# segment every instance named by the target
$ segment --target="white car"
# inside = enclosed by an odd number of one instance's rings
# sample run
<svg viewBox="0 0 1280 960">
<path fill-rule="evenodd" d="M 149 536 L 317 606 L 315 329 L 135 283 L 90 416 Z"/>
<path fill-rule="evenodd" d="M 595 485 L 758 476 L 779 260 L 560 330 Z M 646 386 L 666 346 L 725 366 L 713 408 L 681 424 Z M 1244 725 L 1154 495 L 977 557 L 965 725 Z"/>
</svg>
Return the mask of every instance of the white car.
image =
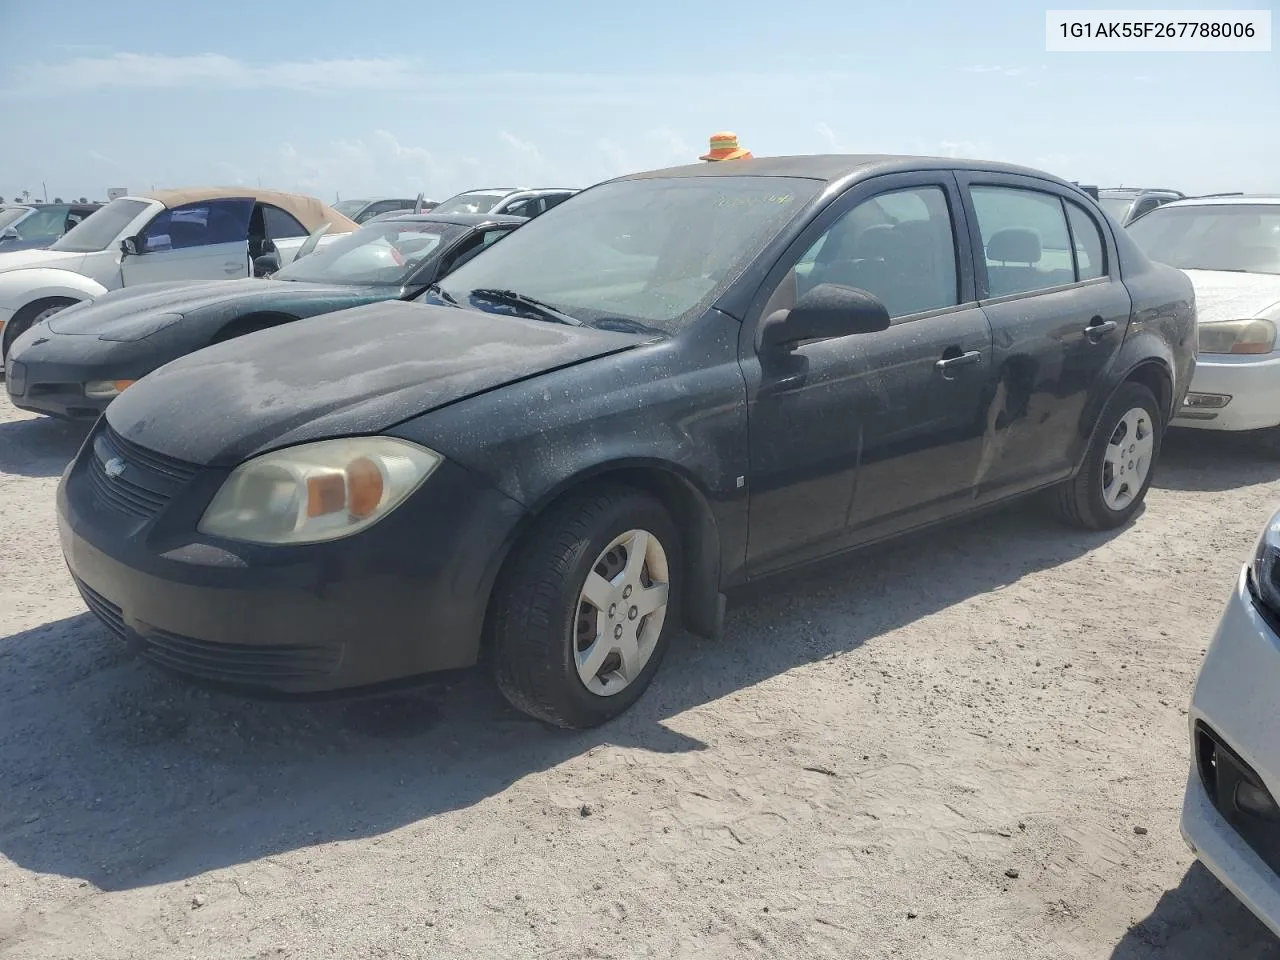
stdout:
<svg viewBox="0 0 1280 960">
<path fill-rule="evenodd" d="M 312 197 L 266 190 L 239 188 L 203 188 L 154 192 L 117 198 L 100 208 L 45 249 L 0 253 L 0 361 L 19 334 L 57 311 L 121 287 L 166 281 L 209 280 L 251 276 L 292 260 L 312 233 L 325 232 L 320 244 L 358 228 L 353 221 Z"/>
<path fill-rule="evenodd" d="M 1186 199 L 1165 204 L 1128 224 L 1127 232 L 1148 257 L 1185 270 L 1195 289 L 1199 327 L 1199 356 L 1189 392 L 1171 426 L 1224 431 L 1259 431 L 1258 438 L 1280 449 L 1280 444 L 1280 355 L 1277 349 L 1277 331 L 1280 327 L 1280 196 L 1238 196 Z"/>
<path fill-rule="evenodd" d="M 1280 719 L 1276 708 L 1280 674 L 1280 512 L 1272 517 L 1258 543 L 1253 561 L 1243 567 L 1200 671 L 1189 711 L 1193 755 L 1181 819 L 1181 835 L 1204 865 L 1275 933 L 1280 937 L 1280 807 L 1275 798 L 1280 795 Z"/>
</svg>

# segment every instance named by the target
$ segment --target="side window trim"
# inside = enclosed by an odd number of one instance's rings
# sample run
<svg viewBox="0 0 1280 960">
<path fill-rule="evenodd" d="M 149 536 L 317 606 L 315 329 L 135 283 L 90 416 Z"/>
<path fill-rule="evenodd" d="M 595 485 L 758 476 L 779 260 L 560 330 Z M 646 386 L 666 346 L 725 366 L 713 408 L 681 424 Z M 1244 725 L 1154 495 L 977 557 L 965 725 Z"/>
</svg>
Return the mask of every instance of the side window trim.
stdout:
<svg viewBox="0 0 1280 960">
<path fill-rule="evenodd" d="M 996 187 L 1027 190 L 1050 195 L 1062 201 L 1078 202 L 1070 190 L 1055 182 L 1018 174 L 963 170 L 955 172 L 967 221 L 977 299 L 979 303 L 995 303 L 1070 289 L 1082 285 L 1120 279 L 1118 271 L 1107 270 L 1102 277 L 1026 292 L 992 297 L 986 267 L 985 248 L 972 199 L 972 187 Z M 1109 229 L 1103 228 L 1098 219 L 1083 204 L 1079 204 L 1099 226 L 1104 243 L 1104 263 L 1108 266 L 1118 263 L 1114 238 Z M 1073 263 L 1075 254 L 1073 245 Z"/>
<path fill-rule="evenodd" d="M 1111 270 L 1112 259 L 1107 249 L 1106 234 L 1096 217 L 1083 205 L 1068 199 L 1060 197 L 1064 207 L 1072 250 L 1073 263 L 1075 267 L 1076 282 L 1080 284 L 1112 279 Z M 1070 214 L 1073 207 L 1094 226 L 1102 242 L 1101 246 L 1102 258 L 1101 272 L 1099 276 L 1081 280 L 1077 251 L 1080 247 L 1076 235 L 1075 227 Z"/>
<path fill-rule="evenodd" d="M 829 201 L 787 244 L 780 254 L 771 254 L 767 249 L 762 256 L 772 257 L 745 313 L 739 351 L 744 355 L 754 355 L 755 328 L 762 320 L 770 300 L 787 273 L 836 222 L 860 204 L 881 194 L 914 188 L 935 187 L 943 191 L 952 219 L 952 232 L 956 255 L 958 291 L 956 305 L 896 318 L 892 323 L 896 324 L 975 307 L 978 301 L 972 242 L 971 214 L 965 204 L 964 192 L 952 170 L 881 174 L 855 183 Z"/>
</svg>

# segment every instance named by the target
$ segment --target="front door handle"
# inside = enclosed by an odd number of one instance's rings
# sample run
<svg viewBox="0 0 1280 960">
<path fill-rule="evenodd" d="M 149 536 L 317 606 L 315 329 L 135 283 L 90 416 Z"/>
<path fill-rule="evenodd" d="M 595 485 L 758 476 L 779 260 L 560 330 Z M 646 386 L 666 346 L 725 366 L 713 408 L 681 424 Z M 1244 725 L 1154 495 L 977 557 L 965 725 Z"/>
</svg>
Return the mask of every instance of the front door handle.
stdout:
<svg viewBox="0 0 1280 960">
<path fill-rule="evenodd" d="M 982 357 L 981 351 L 974 350 L 937 360 L 934 368 L 945 376 L 949 375 L 957 368 L 978 363 Z"/>
<path fill-rule="evenodd" d="M 1095 343 L 1099 341 L 1102 337 L 1114 331 L 1117 327 L 1116 322 L 1111 320 L 1104 321 L 1099 317 L 1095 317 L 1084 330 L 1087 339 Z"/>
</svg>

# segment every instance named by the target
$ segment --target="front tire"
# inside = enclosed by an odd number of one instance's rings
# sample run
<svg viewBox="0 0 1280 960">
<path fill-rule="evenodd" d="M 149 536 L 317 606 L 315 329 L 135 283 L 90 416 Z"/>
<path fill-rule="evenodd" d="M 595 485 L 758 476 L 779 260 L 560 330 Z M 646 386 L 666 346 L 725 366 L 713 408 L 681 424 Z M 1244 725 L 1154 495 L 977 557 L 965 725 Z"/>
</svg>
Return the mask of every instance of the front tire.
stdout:
<svg viewBox="0 0 1280 960">
<path fill-rule="evenodd" d="M 624 712 L 640 697 L 655 675 L 676 625 L 681 561 L 679 537 L 667 512 L 654 498 L 625 486 L 607 486 L 578 494 L 553 507 L 521 540 L 496 589 L 491 613 L 493 668 L 499 688 L 514 707 L 550 724 L 569 729 L 592 728 Z"/>
<path fill-rule="evenodd" d="M 1083 464 L 1076 476 L 1059 487 L 1056 493 L 1056 512 L 1070 525 L 1091 530 L 1114 529 L 1128 522 L 1141 506 L 1151 482 L 1163 435 L 1163 424 L 1156 399 L 1148 388 L 1136 382 L 1126 382 L 1116 391 L 1099 418 Z"/>
</svg>

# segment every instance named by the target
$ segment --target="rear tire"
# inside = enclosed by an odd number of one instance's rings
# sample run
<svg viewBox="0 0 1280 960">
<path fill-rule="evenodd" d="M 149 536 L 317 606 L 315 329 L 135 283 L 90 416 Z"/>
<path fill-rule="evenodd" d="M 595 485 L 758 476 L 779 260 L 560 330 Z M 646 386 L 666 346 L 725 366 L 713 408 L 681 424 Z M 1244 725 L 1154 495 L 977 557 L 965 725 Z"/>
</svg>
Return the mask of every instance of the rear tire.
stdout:
<svg viewBox="0 0 1280 960">
<path fill-rule="evenodd" d="M 1056 511 L 1062 519 L 1073 526 L 1091 530 L 1113 529 L 1127 523 L 1141 506 L 1153 477 L 1163 434 L 1163 424 L 1157 401 L 1151 391 L 1141 384 L 1132 381 L 1122 384 L 1105 407 L 1097 423 L 1082 466 L 1075 477 L 1054 490 Z"/>
<path fill-rule="evenodd" d="M 595 727 L 624 712 L 642 695 L 658 668 L 676 626 L 682 557 L 676 529 L 667 511 L 652 497 L 625 486 L 603 486 L 577 494 L 552 507 L 518 544 L 496 588 L 491 608 L 492 666 L 498 686 L 512 706 L 550 724 L 571 730 Z"/>
<path fill-rule="evenodd" d="M 13 317 L 4 328 L 3 337 L 0 341 L 0 365 L 6 359 L 12 344 L 20 335 L 42 320 L 79 301 L 68 298 L 48 298 L 27 305 L 16 312 Z"/>
</svg>

